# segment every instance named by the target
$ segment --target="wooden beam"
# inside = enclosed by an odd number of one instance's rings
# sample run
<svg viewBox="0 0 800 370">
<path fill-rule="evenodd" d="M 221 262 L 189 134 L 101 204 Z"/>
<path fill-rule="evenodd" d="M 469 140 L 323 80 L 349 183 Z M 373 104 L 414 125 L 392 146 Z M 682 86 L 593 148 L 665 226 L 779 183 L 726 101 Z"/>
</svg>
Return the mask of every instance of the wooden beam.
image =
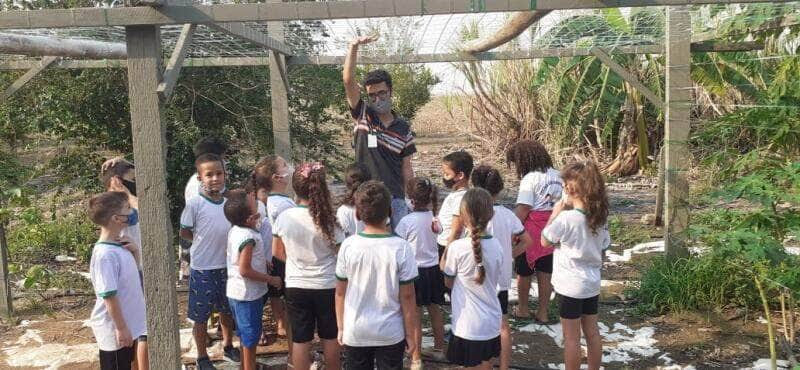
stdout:
<svg viewBox="0 0 800 370">
<path fill-rule="evenodd" d="M 667 258 L 674 260 L 679 257 L 687 255 L 686 234 L 689 220 L 688 199 L 688 182 L 686 174 L 690 161 L 688 146 L 690 127 L 690 114 L 692 103 L 691 55 L 690 50 L 691 30 L 691 19 L 688 7 L 667 7 L 665 46 L 666 44 L 666 73 L 665 86 L 666 96 L 664 148 L 665 156 L 665 188 L 665 217 L 665 245 Z"/>
<path fill-rule="evenodd" d="M 646 86 L 635 76 L 622 66 L 615 61 L 605 52 L 599 48 L 594 47 L 589 50 L 594 55 L 610 68 L 613 71 L 637 90 L 653 104 L 660 109 L 664 109 L 664 102 L 651 90 Z"/>
<path fill-rule="evenodd" d="M 159 26 L 130 26 L 125 28 L 128 51 L 128 84 L 133 145 L 141 220 L 145 301 L 147 306 L 148 352 L 151 369 L 177 370 L 181 368 L 177 293 L 175 288 L 176 274 L 171 229 L 168 200 L 166 164 L 167 151 L 166 126 L 163 120 L 163 103 L 156 91 L 161 78 L 161 42 Z"/>
<path fill-rule="evenodd" d="M 510 41 L 518 36 L 532 25 L 551 12 L 550 10 L 539 10 L 535 11 L 519 12 L 510 17 L 502 27 L 502 28 L 483 38 L 470 42 L 464 51 L 472 54 L 481 52 L 485 52 L 500 46 Z"/>
<path fill-rule="evenodd" d="M 102 42 L 90 40 L 70 39 L 64 39 L 55 37 L 13 34 L 7 33 L 0 33 L 0 53 L 33 56 L 55 56 L 70 57 L 84 59 L 124 59 L 127 55 L 125 44 L 121 43 Z"/>
<path fill-rule="evenodd" d="M 13 314 L 13 300 L 10 282 L 8 278 L 9 273 L 8 266 L 8 248 L 6 235 L 5 231 L 6 221 L 0 218 L 0 315 L 7 318 L 11 317 Z"/>
<path fill-rule="evenodd" d="M 783 17 L 777 18 L 752 28 L 744 28 L 728 34 L 719 34 L 717 30 L 713 30 L 699 33 L 692 35 L 692 41 L 695 42 L 707 41 L 717 39 L 763 32 L 782 29 L 788 27 L 800 25 L 800 15 L 789 14 Z"/>
<path fill-rule="evenodd" d="M 290 122 L 288 102 L 289 84 L 286 67 L 286 56 L 274 52 L 270 54 L 269 64 L 270 86 L 271 112 L 273 139 L 273 147 L 275 154 L 283 157 L 286 161 L 291 162 L 293 155 L 291 144 Z M 284 26 L 282 21 L 276 21 L 267 23 L 269 33 L 273 35 L 279 40 L 283 40 L 284 36 Z"/>
<path fill-rule="evenodd" d="M 183 62 L 186 54 L 191 43 L 193 34 L 196 28 L 196 24 L 186 24 L 183 27 L 170 59 L 165 69 L 163 79 L 159 84 L 157 90 L 162 99 L 167 100 L 171 97 L 174 88 L 180 74 L 180 71 L 183 66 Z"/>
<path fill-rule="evenodd" d="M 699 42 L 693 42 L 691 45 L 691 52 L 723 52 L 746 51 L 751 51 L 764 50 L 765 46 L 763 42 L 750 41 L 744 42 L 739 42 L 709 41 L 703 41 Z"/>
<path fill-rule="evenodd" d="M 291 55 L 292 53 L 291 49 L 284 43 L 275 38 L 269 36 L 260 31 L 241 22 L 232 22 L 230 23 L 213 23 L 207 24 L 207 26 L 233 36 L 238 37 L 268 49 L 276 51 L 286 55 Z"/>
<path fill-rule="evenodd" d="M 38 64 L 31 68 L 8 87 L 0 96 L 0 103 L 4 102 L 37 75 L 43 71 L 55 61 L 59 58 L 57 57 L 48 56 L 43 58 Z"/>
<path fill-rule="evenodd" d="M 146 6 L 140 7 L 86 8 L 29 10 L 0 12 L 0 28 L 47 28 L 146 25 L 170 25 L 191 23 L 200 24 L 249 21 L 261 22 L 295 20 L 339 19 L 456 14 L 542 10 L 577 9 L 715 4 L 748 3 L 760 3 L 766 0 L 536 0 L 477 1 L 469 0 L 428 0 L 422 1 L 400 0 L 351 0 L 347 1 L 257 3 L 198 5 L 164 5 L 158 8 Z M 790 2 L 794 0 L 774 0 L 771 2 Z"/>
</svg>

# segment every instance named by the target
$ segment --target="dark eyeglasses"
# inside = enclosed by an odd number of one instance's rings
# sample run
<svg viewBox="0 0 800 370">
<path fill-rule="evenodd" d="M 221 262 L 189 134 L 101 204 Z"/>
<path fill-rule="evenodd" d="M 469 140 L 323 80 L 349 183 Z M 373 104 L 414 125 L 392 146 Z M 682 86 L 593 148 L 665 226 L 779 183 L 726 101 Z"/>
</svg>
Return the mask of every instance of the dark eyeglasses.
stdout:
<svg viewBox="0 0 800 370">
<path fill-rule="evenodd" d="M 374 101 L 378 98 L 382 99 L 380 100 L 385 100 L 389 95 L 389 91 L 387 90 L 383 90 L 378 92 L 368 94 L 369 98 Z"/>
</svg>

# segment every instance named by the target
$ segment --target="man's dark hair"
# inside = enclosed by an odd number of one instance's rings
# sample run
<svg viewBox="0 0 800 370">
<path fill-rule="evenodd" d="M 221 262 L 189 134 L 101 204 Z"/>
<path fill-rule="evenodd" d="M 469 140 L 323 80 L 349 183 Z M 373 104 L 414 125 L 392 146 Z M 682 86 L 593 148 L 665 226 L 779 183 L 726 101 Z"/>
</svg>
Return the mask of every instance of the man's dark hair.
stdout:
<svg viewBox="0 0 800 370">
<path fill-rule="evenodd" d="M 101 170 L 100 179 L 106 189 L 110 186 L 111 179 L 115 176 L 121 178 L 130 171 L 135 169 L 135 165 L 126 160 L 122 160 L 112 165 L 105 170 Z"/>
<path fill-rule="evenodd" d="M 216 137 L 209 136 L 201 139 L 197 142 L 193 149 L 195 157 L 197 157 L 203 154 L 211 153 L 220 156 L 224 155 L 228 149 L 227 145 L 224 140 Z"/>
<path fill-rule="evenodd" d="M 372 180 L 364 183 L 359 186 L 354 195 L 356 212 L 359 219 L 368 225 L 382 225 L 385 220 L 390 217 L 391 211 L 391 201 L 392 197 L 389 191 L 383 183 L 379 181 Z"/>
<path fill-rule="evenodd" d="M 248 199 L 248 194 L 247 190 L 241 189 L 238 189 L 227 192 L 226 196 L 226 201 L 223 208 L 225 216 L 230 223 L 236 226 L 244 227 L 248 218 L 252 215 Z"/>
<path fill-rule="evenodd" d="M 364 86 L 373 85 L 378 84 L 384 81 L 391 92 L 392 89 L 392 80 L 390 74 L 386 70 L 380 69 L 369 71 L 366 75 L 363 82 Z"/>
</svg>

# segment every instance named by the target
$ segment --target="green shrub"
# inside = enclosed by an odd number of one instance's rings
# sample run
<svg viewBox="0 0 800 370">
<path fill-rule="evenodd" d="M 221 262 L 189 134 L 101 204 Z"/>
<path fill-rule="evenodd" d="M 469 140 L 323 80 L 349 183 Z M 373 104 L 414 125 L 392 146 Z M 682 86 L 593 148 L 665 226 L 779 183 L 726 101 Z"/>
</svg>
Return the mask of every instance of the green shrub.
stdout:
<svg viewBox="0 0 800 370">
<path fill-rule="evenodd" d="M 86 262 L 90 259 L 92 246 L 98 236 L 94 224 L 90 222 L 84 213 L 71 214 L 52 220 L 44 220 L 39 210 L 35 208 L 27 208 L 21 212 L 18 223 L 9 228 L 8 234 L 9 254 L 11 262 L 17 264 L 23 269 L 30 265 L 52 263 L 56 255 L 68 255 L 75 256 L 82 262 Z"/>
</svg>

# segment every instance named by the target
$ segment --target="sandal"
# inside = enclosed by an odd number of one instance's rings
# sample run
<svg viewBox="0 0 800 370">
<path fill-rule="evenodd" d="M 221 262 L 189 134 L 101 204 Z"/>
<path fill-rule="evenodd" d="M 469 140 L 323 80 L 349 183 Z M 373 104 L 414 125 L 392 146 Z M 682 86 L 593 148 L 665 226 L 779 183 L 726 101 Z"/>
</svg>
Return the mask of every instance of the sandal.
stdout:
<svg viewBox="0 0 800 370">
<path fill-rule="evenodd" d="M 534 317 L 529 313 L 526 315 L 519 315 L 519 312 L 518 307 L 514 307 L 511 314 L 513 318 L 519 321 L 526 321 L 530 320 Z"/>
</svg>

